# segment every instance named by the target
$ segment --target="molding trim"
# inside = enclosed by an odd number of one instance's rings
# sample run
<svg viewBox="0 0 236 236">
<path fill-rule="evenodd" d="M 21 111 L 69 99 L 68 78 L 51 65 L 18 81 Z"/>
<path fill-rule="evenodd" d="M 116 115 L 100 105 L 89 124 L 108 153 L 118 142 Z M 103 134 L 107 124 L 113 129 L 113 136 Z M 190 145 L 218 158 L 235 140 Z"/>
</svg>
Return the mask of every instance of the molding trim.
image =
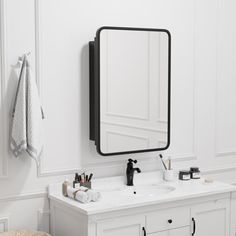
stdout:
<svg viewBox="0 0 236 236">
<path fill-rule="evenodd" d="M 48 171 L 44 170 L 43 169 L 41 166 L 42 163 L 41 162 L 37 169 L 37 177 L 48 177 L 52 176 L 67 175 L 74 174 L 76 172 L 80 172 L 82 168 L 71 168 L 60 170 L 57 169 Z"/>
<path fill-rule="evenodd" d="M 43 70 L 42 65 L 42 42 L 41 21 L 41 8 L 42 0 L 34 0 L 35 20 L 35 73 L 36 79 L 41 97 L 43 97 L 42 88 L 42 84 L 43 82 L 41 78 L 42 70 Z M 72 174 L 79 170 L 79 168 L 71 168 L 59 170 L 57 169 L 48 171 L 43 169 L 42 164 L 42 160 L 41 160 L 37 169 L 37 176 L 39 177 L 43 177 L 54 176 Z"/>
<path fill-rule="evenodd" d="M 42 192 L 37 192 L 25 193 L 13 195 L 5 196 L 0 197 L 0 203 L 3 202 L 14 201 L 18 201 L 31 199 L 38 198 L 46 198 L 47 196 L 47 192 L 46 192 L 40 191 Z"/>
<path fill-rule="evenodd" d="M 40 0 L 36 0 L 34 1 L 35 19 L 35 75 L 39 91 L 39 92 L 42 97 L 41 89 L 42 85 L 42 81 L 41 80 L 40 81 L 42 68 L 41 67 L 42 63 L 41 62 L 41 58 L 40 54 L 42 54 L 42 50 L 40 53 L 40 48 L 42 39 L 42 35 L 40 31 L 40 23 L 41 19 L 40 12 Z"/>
<path fill-rule="evenodd" d="M 220 48 L 219 37 L 221 33 L 219 28 L 221 19 L 221 12 L 222 6 L 221 6 L 223 2 L 222 0 L 217 0 L 217 15 L 216 24 L 217 28 L 216 37 L 217 42 L 216 51 L 216 70 L 215 89 L 215 141 L 214 139 L 215 145 L 215 158 L 227 157 L 231 157 L 236 156 L 236 150 L 225 150 L 219 151 L 219 149 L 217 147 L 219 143 L 217 140 L 218 134 L 219 134 L 217 126 L 218 122 L 218 118 L 217 114 L 218 108 L 219 95 L 218 92 L 220 75 L 220 71 L 219 67 L 220 63 Z"/>
<path fill-rule="evenodd" d="M 2 108 L 0 120 L 0 125 L 2 131 L 4 131 L 0 133 L 0 150 L 0 163 L 2 167 L 1 166 L 0 173 L 0 178 L 6 178 L 8 175 L 8 169 L 7 148 L 7 144 L 6 142 L 7 138 L 7 134 L 6 115 L 5 107 L 6 93 L 6 83 L 5 85 L 6 77 L 6 42 L 7 42 L 6 37 L 6 0 L 0 0 L 0 64 L 0 89 L 0 104 Z"/>
<path fill-rule="evenodd" d="M 38 230 L 44 232 L 48 232 L 49 234 L 50 216 L 50 212 L 49 208 L 48 210 L 43 209 L 39 209 L 38 212 L 37 216 Z"/>
<path fill-rule="evenodd" d="M 192 142 L 193 147 L 192 154 L 184 156 L 188 158 L 188 160 L 197 160 L 196 149 L 197 143 L 196 145 L 197 139 L 197 128 L 196 113 L 197 115 L 196 106 L 197 95 L 196 90 L 196 17 L 197 13 L 196 6 L 196 1 L 194 0 L 193 3 L 193 46 L 194 44 L 193 49 L 193 98 L 192 96 L 193 102 L 193 144 Z M 181 159 L 184 160 L 184 157 Z"/>
<path fill-rule="evenodd" d="M 0 226 L 2 224 L 4 229 L 3 232 L 5 232 L 9 231 L 9 227 L 10 229 L 9 224 L 9 217 L 7 216 L 3 216 L 5 217 L 0 217 Z M 1 231 L 0 233 L 2 233 Z"/>
<path fill-rule="evenodd" d="M 236 171 L 236 163 L 234 164 L 232 164 L 219 167 L 208 168 L 204 169 L 201 171 L 204 175 L 207 174 L 219 174 L 231 171 Z"/>
<path fill-rule="evenodd" d="M 217 14 L 216 25 L 217 29 L 216 36 L 216 70 L 215 89 L 215 125 L 214 143 L 215 147 L 214 146 L 215 152 L 215 158 L 220 157 L 229 156 L 233 153 L 232 152 L 218 151 L 217 144 L 218 144 L 217 140 L 218 130 L 217 126 L 218 122 L 218 118 L 217 114 L 218 108 L 218 90 L 219 72 L 219 32 L 219 26 L 220 18 L 219 20 L 220 14 L 220 0 L 217 0 Z"/>
<path fill-rule="evenodd" d="M 104 120 L 103 119 L 102 123 L 110 125 L 114 125 L 119 126 L 131 128 L 144 130 L 149 131 L 163 133 L 167 133 L 166 130 L 162 129 L 164 130 L 155 128 L 147 127 L 139 126 L 131 124 L 127 124 L 119 122 L 112 122 Z"/>
<path fill-rule="evenodd" d="M 216 152 L 215 156 L 218 157 L 224 157 L 228 156 L 233 157 L 231 156 L 236 156 L 236 151 L 226 151 L 222 152 Z"/>
</svg>

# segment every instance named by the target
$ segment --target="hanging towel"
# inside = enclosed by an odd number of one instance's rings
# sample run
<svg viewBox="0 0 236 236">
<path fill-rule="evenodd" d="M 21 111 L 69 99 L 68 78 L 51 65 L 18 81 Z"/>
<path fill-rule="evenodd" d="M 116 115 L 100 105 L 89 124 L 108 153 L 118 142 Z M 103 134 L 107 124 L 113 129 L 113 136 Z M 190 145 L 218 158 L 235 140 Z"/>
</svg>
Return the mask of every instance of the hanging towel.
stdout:
<svg viewBox="0 0 236 236">
<path fill-rule="evenodd" d="M 24 56 L 20 74 L 19 79 L 12 115 L 12 123 L 10 141 L 10 148 L 15 156 L 18 157 L 25 150 L 31 157 L 35 159 L 39 166 L 39 160 L 43 147 L 43 140 L 42 129 L 44 116 L 39 97 L 38 90 L 35 79 L 31 75 L 29 63 L 26 56 Z"/>
</svg>

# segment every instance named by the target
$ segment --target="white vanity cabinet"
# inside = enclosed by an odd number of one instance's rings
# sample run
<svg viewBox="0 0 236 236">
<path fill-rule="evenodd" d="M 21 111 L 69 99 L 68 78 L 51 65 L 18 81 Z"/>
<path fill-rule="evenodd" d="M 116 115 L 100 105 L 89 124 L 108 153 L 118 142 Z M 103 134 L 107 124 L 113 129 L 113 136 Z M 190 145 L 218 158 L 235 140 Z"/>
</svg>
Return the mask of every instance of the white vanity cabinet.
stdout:
<svg viewBox="0 0 236 236">
<path fill-rule="evenodd" d="M 188 236 L 193 235 L 190 232 L 190 227 L 181 227 L 183 228 L 171 229 L 173 230 L 164 231 L 156 233 L 151 234 L 149 235 L 148 233 L 148 236 Z"/>
<path fill-rule="evenodd" d="M 167 204 L 133 208 L 129 209 L 90 215 L 86 215 L 75 210 L 71 206 L 67 206 L 56 201 L 51 201 L 51 232 L 53 236 L 63 236 L 67 235 L 74 236 L 193 236 L 204 236 L 208 235 L 217 236 L 235 236 L 232 230 L 230 234 L 230 194 L 222 194 L 211 197 L 181 201 L 174 203 Z"/>
<path fill-rule="evenodd" d="M 231 198 L 231 212 L 230 216 L 231 228 L 231 232 L 233 233 L 230 233 L 234 236 L 236 235 L 236 192 L 233 192 Z"/>
<path fill-rule="evenodd" d="M 195 206 L 191 207 L 191 217 L 193 222 L 193 226 L 195 223 L 195 235 L 198 236 L 206 236 L 207 231 L 207 235 L 218 236 L 229 236 L 230 234 L 230 200 L 228 199 L 219 199 L 221 200 L 217 200 L 205 203 L 195 205 Z"/>
<path fill-rule="evenodd" d="M 190 226 L 190 208 L 188 207 L 183 206 L 183 207 L 172 208 L 154 211 L 146 214 L 146 230 L 148 234 L 157 232 L 162 231 L 170 231 L 173 229 Z"/>
<path fill-rule="evenodd" d="M 97 231 L 96 236 L 126 236 L 124 235 L 131 236 L 142 236 L 144 235 L 145 225 L 145 216 L 139 215 L 138 216 L 134 215 L 136 216 L 121 217 L 120 219 L 120 217 L 113 219 L 102 221 L 97 223 Z"/>
<path fill-rule="evenodd" d="M 50 211 L 50 231 L 53 236 L 209 236 L 236 236 L 236 186 L 216 181 L 212 183 L 206 183 L 202 180 L 194 180 L 186 182 L 178 181 L 171 183 L 162 182 L 159 186 L 147 183 L 155 189 L 163 189 L 163 186 L 172 187 L 173 191 L 163 194 L 160 190 L 158 195 L 154 190 L 150 195 L 148 192 L 142 195 L 141 192 L 132 195 L 129 187 L 125 188 L 116 176 L 115 179 L 104 179 L 96 180 L 119 190 L 103 191 L 101 200 L 98 202 L 92 202 L 88 204 L 83 204 L 69 198 L 63 196 L 61 192 L 61 184 L 56 184 L 49 187 Z M 154 179 L 151 173 L 143 174 L 142 179 Z M 143 188 L 135 187 L 136 191 Z M 98 186 L 99 182 L 94 181 Z M 103 187 L 99 189 L 107 189 Z M 139 182 L 137 177 L 136 182 Z"/>
</svg>

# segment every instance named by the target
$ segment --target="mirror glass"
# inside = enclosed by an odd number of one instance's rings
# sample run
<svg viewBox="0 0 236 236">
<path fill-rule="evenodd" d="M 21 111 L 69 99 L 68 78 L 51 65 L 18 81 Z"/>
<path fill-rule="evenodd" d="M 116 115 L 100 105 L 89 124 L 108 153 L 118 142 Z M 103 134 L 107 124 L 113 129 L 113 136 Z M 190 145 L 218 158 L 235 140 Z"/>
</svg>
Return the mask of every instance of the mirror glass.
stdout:
<svg viewBox="0 0 236 236">
<path fill-rule="evenodd" d="M 100 85 L 100 152 L 103 154 L 117 154 L 122 153 L 161 150 L 165 149 L 169 146 L 170 111 L 170 36 L 167 30 L 137 29 L 115 29 L 103 28 L 99 33 L 99 59 L 100 65 L 99 69 Z"/>
</svg>

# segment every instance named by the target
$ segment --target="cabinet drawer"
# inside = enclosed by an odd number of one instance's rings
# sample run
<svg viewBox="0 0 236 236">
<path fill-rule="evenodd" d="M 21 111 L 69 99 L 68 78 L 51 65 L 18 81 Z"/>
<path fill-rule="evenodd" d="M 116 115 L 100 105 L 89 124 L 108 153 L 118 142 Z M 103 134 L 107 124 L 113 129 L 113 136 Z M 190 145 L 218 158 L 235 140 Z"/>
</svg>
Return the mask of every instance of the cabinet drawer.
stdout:
<svg viewBox="0 0 236 236">
<path fill-rule="evenodd" d="M 190 225 L 190 208 L 186 207 L 179 207 L 181 208 L 176 208 L 161 210 L 156 212 L 150 213 L 146 215 L 146 222 L 147 232 L 149 233 L 161 231 L 176 228 Z"/>
<path fill-rule="evenodd" d="M 189 236 L 191 235 L 190 230 L 190 226 L 185 226 L 187 227 L 183 227 L 175 229 L 168 230 L 154 233 L 148 234 L 148 236 Z"/>
</svg>

